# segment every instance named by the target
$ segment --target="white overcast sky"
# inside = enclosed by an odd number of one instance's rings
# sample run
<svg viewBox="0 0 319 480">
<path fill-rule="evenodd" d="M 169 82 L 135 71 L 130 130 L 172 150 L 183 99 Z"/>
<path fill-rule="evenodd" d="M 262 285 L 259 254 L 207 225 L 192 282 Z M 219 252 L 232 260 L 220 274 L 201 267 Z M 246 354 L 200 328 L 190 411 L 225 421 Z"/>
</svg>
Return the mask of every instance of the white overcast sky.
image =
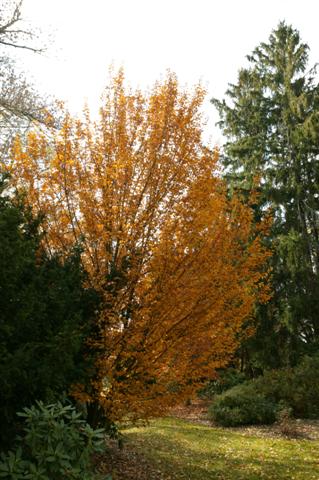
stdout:
<svg viewBox="0 0 319 480">
<path fill-rule="evenodd" d="M 115 67 L 123 66 L 127 80 L 132 86 L 140 85 L 143 89 L 151 85 L 169 69 L 176 72 L 181 83 L 191 85 L 201 80 L 208 90 L 205 112 L 209 119 L 206 134 L 212 133 L 214 142 L 218 140 L 218 132 L 213 128 L 218 116 L 208 101 L 213 96 L 222 97 L 229 82 L 234 82 L 239 68 L 245 64 L 245 55 L 261 42 L 267 40 L 272 29 L 276 27 L 280 20 L 285 20 L 300 31 L 302 40 L 309 44 L 311 50 L 310 65 L 319 60 L 318 24 L 319 4 L 318 0 L 130 0 L 24 0 L 23 14 L 32 24 L 42 28 L 44 38 L 49 31 L 53 36 L 53 41 L 47 53 L 41 57 L 23 52 L 22 58 L 26 68 L 31 72 L 40 89 L 68 101 L 72 110 L 80 111 L 85 100 L 94 108 L 107 81 L 109 65 L 113 63 Z"/>
</svg>

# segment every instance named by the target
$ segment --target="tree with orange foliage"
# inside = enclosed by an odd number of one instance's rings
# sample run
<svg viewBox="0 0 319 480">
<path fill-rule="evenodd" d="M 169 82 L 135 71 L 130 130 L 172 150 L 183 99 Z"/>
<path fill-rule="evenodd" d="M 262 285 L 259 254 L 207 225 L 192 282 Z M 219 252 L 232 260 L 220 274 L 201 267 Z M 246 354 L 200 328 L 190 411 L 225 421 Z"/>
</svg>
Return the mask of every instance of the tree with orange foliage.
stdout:
<svg viewBox="0 0 319 480">
<path fill-rule="evenodd" d="M 66 114 L 61 130 L 52 142 L 38 133 L 30 134 L 26 146 L 17 138 L 12 150 L 11 172 L 18 185 L 26 188 L 32 208 L 46 212 L 46 235 L 47 249 L 67 251 L 76 242 L 82 242 L 84 263 L 93 285 L 104 298 L 98 321 L 98 333 L 90 342 L 90 348 L 98 352 L 96 363 L 97 373 L 90 386 L 74 386 L 74 394 L 94 406 L 97 400 L 112 420 L 125 416 L 142 417 L 159 414 L 191 394 L 198 386 L 200 379 L 227 364 L 245 332 L 244 326 L 253 314 L 255 301 L 267 300 L 265 261 L 269 254 L 260 241 L 260 231 L 266 226 L 253 227 L 251 209 L 236 198 L 229 200 L 217 167 L 218 154 L 203 145 L 200 108 L 205 92 L 199 85 L 193 92 L 180 91 L 176 77 L 170 74 L 147 95 L 126 90 L 121 71 L 112 81 L 104 96 L 99 123 L 90 122 L 88 112 L 84 121 L 75 120 Z"/>
</svg>

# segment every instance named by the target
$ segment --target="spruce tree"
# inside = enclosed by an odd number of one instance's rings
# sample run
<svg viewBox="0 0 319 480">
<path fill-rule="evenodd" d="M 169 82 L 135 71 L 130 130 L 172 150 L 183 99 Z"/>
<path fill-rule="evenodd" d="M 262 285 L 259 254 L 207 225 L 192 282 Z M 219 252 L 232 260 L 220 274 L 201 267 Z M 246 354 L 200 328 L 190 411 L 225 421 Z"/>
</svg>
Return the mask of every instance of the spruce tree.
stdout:
<svg viewBox="0 0 319 480">
<path fill-rule="evenodd" d="M 237 83 L 229 85 L 224 101 L 212 100 L 220 115 L 219 124 L 226 139 L 223 149 L 222 158 L 231 191 L 237 190 L 244 195 L 252 189 L 258 180 L 260 193 L 256 207 L 256 217 L 262 216 L 267 208 L 271 208 L 273 215 L 273 224 L 269 241 L 273 248 L 273 298 L 267 306 L 259 307 L 257 314 L 257 333 L 244 348 L 249 363 L 254 364 L 253 359 L 262 367 L 275 367 L 285 364 L 294 364 L 305 351 L 310 352 L 317 348 L 319 337 L 319 189 L 319 86 L 316 80 L 316 67 L 308 69 L 309 46 L 301 41 L 298 31 L 283 22 L 270 35 L 268 43 L 262 43 L 247 57 L 249 65 L 239 71 Z"/>
</svg>

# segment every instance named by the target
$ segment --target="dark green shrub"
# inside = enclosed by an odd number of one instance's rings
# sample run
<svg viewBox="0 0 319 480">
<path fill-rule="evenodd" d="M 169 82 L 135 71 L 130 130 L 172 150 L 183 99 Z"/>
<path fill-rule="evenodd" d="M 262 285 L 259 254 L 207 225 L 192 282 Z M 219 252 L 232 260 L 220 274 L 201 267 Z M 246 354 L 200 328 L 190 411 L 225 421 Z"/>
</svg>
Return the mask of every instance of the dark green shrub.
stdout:
<svg viewBox="0 0 319 480">
<path fill-rule="evenodd" d="M 244 382 L 245 382 L 246 378 L 245 374 L 239 371 L 234 368 L 230 368 L 218 372 L 218 376 L 215 380 L 210 380 L 198 393 L 200 397 L 212 399 L 216 395 L 218 395 L 231 388 Z"/>
<path fill-rule="evenodd" d="M 293 409 L 293 412 L 296 417 L 313 418 L 319 418 L 319 383 L 318 379 L 319 365 L 319 355 L 311 357 L 305 356 L 301 363 L 294 369 L 295 377 L 295 391 L 293 401 L 288 402 Z"/>
<path fill-rule="evenodd" d="M 92 455 L 97 452 L 102 452 L 104 448 L 104 430 L 93 430 L 81 417 L 72 406 L 63 406 L 60 402 L 46 406 L 41 402 L 37 402 L 36 406 L 25 408 L 23 413 L 17 414 L 25 420 L 22 436 L 17 439 L 19 446 L 16 451 L 1 455 L 0 470 L 0 478 L 7 480 L 29 479 L 34 480 L 60 480 L 65 479 L 92 480 L 98 478 L 93 472 Z"/>
<path fill-rule="evenodd" d="M 278 403 L 283 402 L 291 408 L 293 417 L 310 418 L 319 418 L 319 384 L 318 380 L 319 362 L 319 355 L 311 357 L 304 357 L 299 365 L 293 368 L 269 371 L 265 372 L 264 376 L 260 377 L 254 381 L 256 390 L 264 395 L 268 398 Z"/>
<path fill-rule="evenodd" d="M 61 258 L 56 251 L 50 254 L 41 247 L 41 218 L 33 218 L 30 209 L 26 207 L 20 197 L 5 196 L 6 181 L 2 180 L 0 175 L 0 376 L 1 380 L 0 393 L 0 450 L 9 449 L 19 427 L 15 413 L 39 400 L 49 403 L 56 401 L 74 383 L 86 383 L 87 374 L 92 364 L 88 355 L 83 355 L 84 344 L 94 325 L 94 312 L 97 307 L 97 295 L 91 290 L 83 287 L 86 275 L 81 265 L 79 249 L 74 249 L 67 258 Z"/>
<path fill-rule="evenodd" d="M 226 426 L 234 426 L 238 425 L 272 423 L 275 419 L 276 414 L 283 404 L 290 411 L 293 417 L 310 418 L 319 418 L 319 384 L 318 380 L 319 362 L 319 355 L 311 357 L 304 357 L 300 364 L 294 368 L 266 371 L 264 375 L 230 389 L 221 395 L 216 396 L 210 410 L 210 416 L 216 423 Z"/>
<path fill-rule="evenodd" d="M 277 409 L 276 404 L 255 390 L 254 386 L 249 383 L 239 385 L 216 397 L 209 410 L 209 418 L 219 425 L 236 427 L 235 426 L 254 424 L 268 424 L 273 423 L 276 419 L 276 415 Z"/>
</svg>

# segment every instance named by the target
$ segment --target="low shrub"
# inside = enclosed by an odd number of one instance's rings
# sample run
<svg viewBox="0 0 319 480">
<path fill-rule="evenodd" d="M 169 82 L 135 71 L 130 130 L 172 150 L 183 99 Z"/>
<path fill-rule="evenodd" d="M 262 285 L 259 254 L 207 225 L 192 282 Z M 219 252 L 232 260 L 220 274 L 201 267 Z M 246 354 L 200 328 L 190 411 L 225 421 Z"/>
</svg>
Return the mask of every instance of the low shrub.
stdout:
<svg viewBox="0 0 319 480">
<path fill-rule="evenodd" d="M 319 418 L 319 384 L 318 380 L 319 362 L 319 355 L 317 355 L 312 357 L 306 356 L 298 366 L 294 369 L 295 377 L 294 402 L 289 402 L 293 410 L 295 416 L 307 418 Z"/>
<path fill-rule="evenodd" d="M 234 368 L 227 368 L 229 369 L 222 370 L 218 372 L 218 376 L 216 379 L 208 381 L 205 386 L 201 388 L 201 389 L 198 393 L 201 398 L 205 398 L 212 399 L 216 395 L 218 395 L 231 388 L 244 382 L 245 382 L 246 378 L 245 374 L 239 371 Z"/>
<path fill-rule="evenodd" d="M 65 479 L 92 480 L 98 478 L 93 472 L 92 454 L 102 452 L 104 448 L 104 433 L 102 429 L 94 430 L 86 423 L 71 405 L 64 406 L 60 402 L 53 404 L 45 405 L 40 401 L 35 405 L 17 414 L 24 419 L 23 435 L 17 438 L 17 448 L 15 452 L 10 451 L 6 454 L 1 453 L 0 470 L 0 478 L 7 480 L 29 479 L 34 480 L 60 480 Z"/>
<path fill-rule="evenodd" d="M 304 357 L 300 364 L 293 368 L 266 371 L 263 376 L 236 386 L 219 395 L 215 396 L 214 401 L 210 409 L 210 418 L 220 425 L 227 426 L 233 426 L 251 424 L 265 424 L 274 422 L 276 415 L 284 405 L 292 417 L 311 418 L 319 418 L 319 385 L 318 381 L 319 361 L 319 355 L 311 357 Z"/>
<path fill-rule="evenodd" d="M 296 421 L 292 417 L 292 409 L 284 404 L 284 402 L 280 402 L 279 407 L 277 414 L 277 422 L 276 420 L 277 427 L 282 435 L 291 438 L 299 438 L 300 434 L 297 427 Z"/>
<path fill-rule="evenodd" d="M 276 403 L 282 402 L 290 408 L 294 417 L 298 418 L 319 418 L 319 385 L 318 381 L 319 361 L 319 355 L 311 357 L 304 357 L 300 364 L 293 368 L 289 368 L 278 370 L 274 370 L 268 371 L 262 376 L 253 381 L 254 385 L 255 391 L 259 392 Z"/>
<path fill-rule="evenodd" d="M 216 397 L 209 410 L 209 418 L 219 425 L 224 426 L 229 426 L 233 427 L 252 424 L 268 424 L 273 423 L 276 419 L 277 405 L 260 393 L 257 393 L 253 385 L 249 383 L 239 385 Z"/>
</svg>

